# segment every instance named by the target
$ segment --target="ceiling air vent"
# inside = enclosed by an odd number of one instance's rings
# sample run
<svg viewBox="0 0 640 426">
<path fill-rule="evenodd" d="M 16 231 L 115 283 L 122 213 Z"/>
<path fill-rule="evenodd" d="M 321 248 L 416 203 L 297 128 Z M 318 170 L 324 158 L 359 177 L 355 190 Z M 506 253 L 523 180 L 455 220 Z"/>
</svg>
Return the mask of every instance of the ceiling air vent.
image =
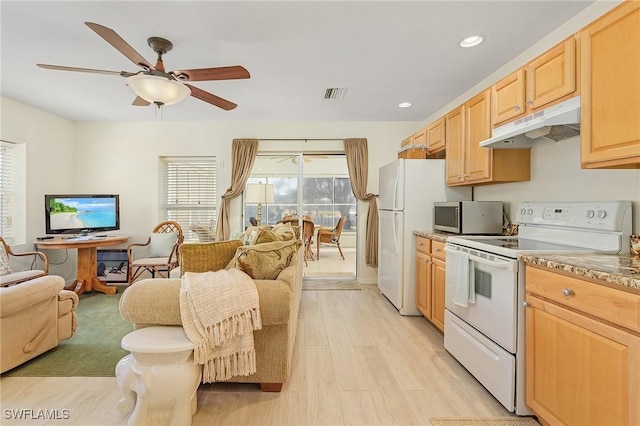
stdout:
<svg viewBox="0 0 640 426">
<path fill-rule="evenodd" d="M 343 99 L 347 91 L 347 88 L 327 88 L 325 91 L 324 99 Z"/>
</svg>

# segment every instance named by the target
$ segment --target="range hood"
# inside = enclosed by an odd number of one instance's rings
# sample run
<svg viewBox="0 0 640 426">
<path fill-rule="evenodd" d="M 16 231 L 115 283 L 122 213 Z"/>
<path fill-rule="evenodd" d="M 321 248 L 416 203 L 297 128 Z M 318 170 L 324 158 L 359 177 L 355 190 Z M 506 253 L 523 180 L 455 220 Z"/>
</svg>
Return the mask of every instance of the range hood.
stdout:
<svg viewBox="0 0 640 426">
<path fill-rule="evenodd" d="M 538 138 L 556 141 L 578 135 L 580 131 L 580 95 L 565 101 L 554 105 L 541 111 L 534 113 L 500 127 L 493 129 L 491 138 L 480 142 L 480 146 L 499 149 L 511 148 L 515 149 L 531 147 Z"/>
</svg>

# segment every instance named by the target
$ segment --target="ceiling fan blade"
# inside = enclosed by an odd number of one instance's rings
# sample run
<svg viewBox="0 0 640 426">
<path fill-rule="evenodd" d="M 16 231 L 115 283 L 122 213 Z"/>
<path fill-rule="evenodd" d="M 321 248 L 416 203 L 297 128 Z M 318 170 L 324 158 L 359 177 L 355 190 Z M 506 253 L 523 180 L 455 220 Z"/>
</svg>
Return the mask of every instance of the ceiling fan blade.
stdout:
<svg viewBox="0 0 640 426">
<path fill-rule="evenodd" d="M 198 69 L 182 70 L 176 70 L 172 72 L 178 80 L 195 81 L 229 80 L 232 79 L 242 79 L 251 78 L 249 73 L 243 66 L 229 66 L 225 67 L 219 67 Z"/>
<path fill-rule="evenodd" d="M 237 104 L 212 94 L 189 84 L 184 84 L 191 89 L 191 96 L 213 105 L 221 108 L 225 110 L 231 110 L 237 107 Z"/>
<path fill-rule="evenodd" d="M 123 71 L 115 71 L 95 69 L 73 67 L 63 66 L 44 64 L 37 64 L 37 66 L 46 69 L 68 71 L 80 72 L 91 73 L 104 74 L 117 75 L 121 76 L 126 77 L 134 75 L 135 74 Z"/>
<path fill-rule="evenodd" d="M 132 103 L 133 106 L 146 106 L 150 105 L 150 102 L 147 101 L 139 96 L 137 96 Z"/>
<path fill-rule="evenodd" d="M 154 66 L 153 66 L 132 47 L 113 30 L 109 28 L 93 22 L 85 22 L 85 24 L 129 59 L 135 64 L 144 68 L 151 70 L 155 70 Z"/>
</svg>

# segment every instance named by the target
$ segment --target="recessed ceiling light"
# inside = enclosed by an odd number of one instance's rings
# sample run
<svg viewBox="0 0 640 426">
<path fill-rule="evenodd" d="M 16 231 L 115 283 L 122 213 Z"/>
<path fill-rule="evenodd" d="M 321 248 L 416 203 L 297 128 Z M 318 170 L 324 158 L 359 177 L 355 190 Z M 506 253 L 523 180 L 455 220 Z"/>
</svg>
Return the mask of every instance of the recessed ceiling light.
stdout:
<svg viewBox="0 0 640 426">
<path fill-rule="evenodd" d="M 479 45 L 483 40 L 483 36 L 479 35 L 474 35 L 465 38 L 459 42 L 459 45 L 464 48 L 467 48 Z"/>
<path fill-rule="evenodd" d="M 398 105 L 401 108 L 407 108 L 411 106 L 412 104 L 408 102 L 403 102 Z"/>
</svg>

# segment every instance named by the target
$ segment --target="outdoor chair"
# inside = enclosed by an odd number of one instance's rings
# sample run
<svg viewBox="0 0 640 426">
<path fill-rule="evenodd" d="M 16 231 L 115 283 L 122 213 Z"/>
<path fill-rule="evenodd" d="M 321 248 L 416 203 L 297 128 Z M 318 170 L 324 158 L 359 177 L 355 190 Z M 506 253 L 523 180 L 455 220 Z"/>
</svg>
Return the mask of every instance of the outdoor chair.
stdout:
<svg viewBox="0 0 640 426">
<path fill-rule="evenodd" d="M 333 230 L 323 229 L 319 229 L 317 233 L 317 259 L 319 259 L 320 252 L 320 248 L 321 244 L 329 244 L 337 246 L 340 254 L 343 260 L 346 260 L 340 246 L 340 238 L 344 225 L 346 221 L 346 216 L 342 216 Z"/>
<path fill-rule="evenodd" d="M 305 248 L 304 255 L 305 265 L 309 266 L 308 265 L 307 260 L 309 259 L 314 260 L 314 257 L 312 249 L 313 241 L 312 241 L 314 233 L 315 226 L 314 222 L 308 219 L 303 219 L 303 240 Z"/>
<path fill-rule="evenodd" d="M 166 221 L 156 225 L 146 243 L 138 243 L 130 244 L 127 248 L 127 255 L 129 264 L 128 273 L 128 284 L 130 285 L 146 271 L 151 273 L 152 278 L 155 278 L 157 273 L 161 278 L 169 278 L 171 271 L 179 266 L 179 248 L 184 239 L 182 228 L 177 222 L 171 221 Z M 134 258 L 134 253 L 138 253 L 144 246 L 148 250 L 145 257 L 137 259 Z"/>
</svg>

